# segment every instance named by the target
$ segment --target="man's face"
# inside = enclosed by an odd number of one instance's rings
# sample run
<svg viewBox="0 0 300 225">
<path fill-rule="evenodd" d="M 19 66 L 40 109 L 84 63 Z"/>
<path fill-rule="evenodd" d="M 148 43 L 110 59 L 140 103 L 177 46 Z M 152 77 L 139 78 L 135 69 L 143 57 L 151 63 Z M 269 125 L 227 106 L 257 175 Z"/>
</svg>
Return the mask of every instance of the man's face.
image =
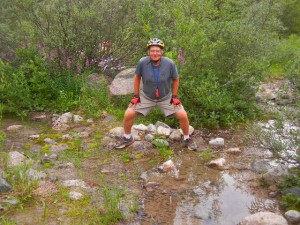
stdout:
<svg viewBox="0 0 300 225">
<path fill-rule="evenodd" d="M 148 53 L 150 57 L 151 60 L 155 62 L 159 61 L 161 59 L 163 52 L 163 50 L 158 46 L 151 46 L 148 51 Z"/>
</svg>

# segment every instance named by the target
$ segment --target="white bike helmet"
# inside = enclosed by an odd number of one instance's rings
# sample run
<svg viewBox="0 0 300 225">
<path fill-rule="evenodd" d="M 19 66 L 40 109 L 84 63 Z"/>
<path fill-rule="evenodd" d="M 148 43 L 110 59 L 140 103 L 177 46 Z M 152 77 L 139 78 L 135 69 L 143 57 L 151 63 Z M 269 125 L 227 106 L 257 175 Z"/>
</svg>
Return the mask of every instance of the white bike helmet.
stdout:
<svg viewBox="0 0 300 225">
<path fill-rule="evenodd" d="M 147 48 L 150 48 L 152 46 L 158 46 L 162 48 L 162 50 L 165 46 L 163 41 L 157 38 L 153 38 L 149 40 L 147 44 Z"/>
</svg>

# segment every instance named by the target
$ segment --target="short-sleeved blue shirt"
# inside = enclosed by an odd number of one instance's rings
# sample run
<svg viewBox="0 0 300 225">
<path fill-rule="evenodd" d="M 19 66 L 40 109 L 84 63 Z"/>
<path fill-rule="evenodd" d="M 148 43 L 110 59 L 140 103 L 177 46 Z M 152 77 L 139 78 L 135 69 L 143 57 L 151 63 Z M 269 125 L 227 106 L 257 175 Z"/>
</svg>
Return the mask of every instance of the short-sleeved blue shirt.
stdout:
<svg viewBox="0 0 300 225">
<path fill-rule="evenodd" d="M 159 67 L 153 67 L 149 55 L 140 59 L 137 66 L 135 73 L 142 77 L 143 87 L 143 91 L 148 98 L 153 99 L 160 99 L 166 96 L 170 93 L 171 89 L 172 80 L 176 79 L 179 75 L 174 61 L 167 57 L 162 57 Z M 158 82 L 159 98 L 156 97 L 156 86 L 155 76 L 158 77 L 158 71 L 160 74 Z"/>
</svg>

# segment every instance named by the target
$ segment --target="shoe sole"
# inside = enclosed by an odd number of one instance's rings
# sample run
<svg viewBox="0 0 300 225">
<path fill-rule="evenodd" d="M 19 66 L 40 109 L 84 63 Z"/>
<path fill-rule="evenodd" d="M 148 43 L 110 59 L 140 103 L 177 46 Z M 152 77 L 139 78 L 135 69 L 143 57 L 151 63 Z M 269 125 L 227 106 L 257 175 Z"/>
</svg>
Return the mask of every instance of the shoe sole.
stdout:
<svg viewBox="0 0 300 225">
<path fill-rule="evenodd" d="M 197 149 L 198 148 L 194 148 L 188 147 L 188 150 L 192 151 L 196 151 Z"/>
<path fill-rule="evenodd" d="M 115 146 L 116 149 L 122 149 L 127 147 L 133 143 L 133 141 L 129 142 L 123 145 L 119 146 Z"/>
</svg>

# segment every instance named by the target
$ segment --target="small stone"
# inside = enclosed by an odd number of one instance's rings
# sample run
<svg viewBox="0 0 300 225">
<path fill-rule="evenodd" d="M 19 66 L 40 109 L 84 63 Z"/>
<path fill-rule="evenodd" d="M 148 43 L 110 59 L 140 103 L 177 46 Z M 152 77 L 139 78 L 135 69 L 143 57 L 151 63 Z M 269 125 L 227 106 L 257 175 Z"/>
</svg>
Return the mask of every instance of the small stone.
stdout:
<svg viewBox="0 0 300 225">
<path fill-rule="evenodd" d="M 62 137 L 63 140 L 72 140 L 72 138 L 70 134 L 64 134 Z"/>
<path fill-rule="evenodd" d="M 2 201 L 2 203 L 6 203 L 11 205 L 15 205 L 19 204 L 20 201 L 16 198 L 14 197 L 6 197 L 8 198 L 4 198 Z"/>
<path fill-rule="evenodd" d="M 29 138 L 31 140 L 36 140 L 40 138 L 40 135 L 38 134 L 34 134 L 36 135 L 30 135 Z"/>
<path fill-rule="evenodd" d="M 159 183 L 155 182 L 150 182 L 146 183 L 145 187 L 150 187 L 155 188 L 159 186 Z"/>
<path fill-rule="evenodd" d="M 149 142 L 153 142 L 152 141 L 154 138 L 155 137 L 151 134 L 147 134 L 145 137 L 145 140 Z"/>
<path fill-rule="evenodd" d="M 192 135 L 194 132 L 194 128 L 193 127 L 189 125 L 189 135 Z M 182 129 L 179 129 L 181 134 L 183 135 L 183 133 Z"/>
<path fill-rule="evenodd" d="M 119 138 L 123 137 L 124 133 L 124 128 L 122 127 L 118 127 L 111 129 L 109 132 L 110 136 L 115 137 L 119 137 Z"/>
<path fill-rule="evenodd" d="M 81 180 L 76 179 L 74 180 L 67 180 L 63 181 L 62 186 L 67 187 L 80 187 L 85 189 L 88 188 L 85 182 Z"/>
<path fill-rule="evenodd" d="M 225 142 L 223 138 L 216 138 L 214 139 L 213 139 L 209 141 L 209 145 L 218 146 L 224 146 L 225 144 Z"/>
<path fill-rule="evenodd" d="M 152 124 L 150 124 L 147 126 L 147 130 L 152 133 L 156 133 L 156 126 Z"/>
<path fill-rule="evenodd" d="M 12 125 L 6 128 L 8 129 L 6 130 L 11 131 L 15 131 L 20 129 L 24 126 L 20 125 Z"/>
<path fill-rule="evenodd" d="M 168 125 L 162 122 L 158 121 L 157 121 L 155 125 L 155 127 L 159 127 L 159 126 L 169 129 L 170 129 L 172 128 Z"/>
<path fill-rule="evenodd" d="M 50 138 L 45 138 L 43 141 L 46 143 L 54 145 L 55 144 L 57 144 L 57 142 Z"/>
<path fill-rule="evenodd" d="M 86 122 L 89 123 L 93 123 L 94 122 L 93 119 L 89 118 L 91 119 L 87 119 Z"/>
<path fill-rule="evenodd" d="M 6 193 L 12 190 L 12 186 L 5 180 L 1 178 L 0 179 L 0 192 L 1 194 Z"/>
<path fill-rule="evenodd" d="M 86 131 L 84 131 L 80 133 L 80 137 L 83 138 L 91 136 L 90 135 L 90 133 Z"/>
<path fill-rule="evenodd" d="M 165 162 L 158 168 L 164 172 L 168 172 L 176 169 L 176 167 L 172 160 L 169 160 Z"/>
<path fill-rule="evenodd" d="M 109 174 L 113 173 L 113 171 L 108 169 L 103 169 L 102 168 L 101 173 L 105 174 Z"/>
<path fill-rule="evenodd" d="M 277 192 L 270 192 L 269 195 L 271 198 L 275 198 L 277 196 Z"/>
<path fill-rule="evenodd" d="M 241 152 L 242 151 L 238 148 L 230 148 L 225 151 L 231 154 L 240 154 Z"/>
<path fill-rule="evenodd" d="M 177 129 L 175 130 L 170 134 L 169 139 L 175 141 L 180 141 L 182 138 L 182 134 L 181 130 Z"/>
<path fill-rule="evenodd" d="M 38 115 L 40 116 L 36 116 L 32 118 L 34 121 L 44 121 L 48 118 L 47 117 L 46 115 Z"/>
<path fill-rule="evenodd" d="M 83 195 L 82 194 L 78 192 L 73 191 L 69 193 L 69 195 L 70 199 L 75 200 L 79 200 L 83 198 Z"/>
<path fill-rule="evenodd" d="M 160 126 L 157 128 L 157 134 L 162 135 L 169 136 L 171 133 L 171 129 L 169 128 L 167 128 Z"/>
<path fill-rule="evenodd" d="M 133 125 L 133 129 L 139 130 L 142 131 L 147 131 L 148 129 L 148 127 L 143 124 L 138 124 L 140 125 Z"/>
<path fill-rule="evenodd" d="M 209 165 L 207 166 L 219 169 L 223 169 L 224 167 L 225 162 L 226 164 L 226 160 L 223 158 L 218 158 L 220 159 L 213 160 L 207 164 Z"/>
<path fill-rule="evenodd" d="M 74 123 L 78 123 L 84 121 L 83 117 L 82 117 L 78 115 L 74 115 L 73 118 Z"/>
</svg>

